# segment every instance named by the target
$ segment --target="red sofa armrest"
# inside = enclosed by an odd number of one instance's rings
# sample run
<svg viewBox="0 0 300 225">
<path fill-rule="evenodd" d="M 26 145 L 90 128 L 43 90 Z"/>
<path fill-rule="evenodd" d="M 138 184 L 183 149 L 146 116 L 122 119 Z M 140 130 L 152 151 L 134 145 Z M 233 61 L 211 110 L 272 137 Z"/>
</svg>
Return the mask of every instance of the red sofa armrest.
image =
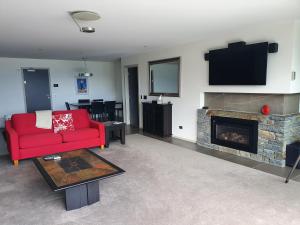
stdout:
<svg viewBox="0 0 300 225">
<path fill-rule="evenodd" d="M 99 130 L 100 138 L 100 146 L 105 145 L 105 127 L 102 123 L 92 120 L 90 120 L 90 127 L 95 128 L 97 128 Z"/>
<path fill-rule="evenodd" d="M 5 120 L 5 131 L 7 138 L 7 146 L 10 153 L 11 159 L 14 160 L 19 160 L 19 140 L 17 132 L 13 129 L 12 125 L 11 120 L 7 120 L 6 122 Z"/>
</svg>

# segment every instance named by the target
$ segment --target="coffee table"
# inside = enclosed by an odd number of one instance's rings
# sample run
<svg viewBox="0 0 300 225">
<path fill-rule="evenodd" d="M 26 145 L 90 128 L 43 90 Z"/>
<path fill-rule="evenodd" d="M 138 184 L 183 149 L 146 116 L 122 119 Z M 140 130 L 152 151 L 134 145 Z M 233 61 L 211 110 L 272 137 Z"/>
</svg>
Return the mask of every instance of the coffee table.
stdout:
<svg viewBox="0 0 300 225">
<path fill-rule="evenodd" d="M 124 173 L 125 171 L 91 151 L 87 149 L 81 149 L 81 150 L 59 153 L 61 160 L 54 160 L 46 161 L 41 157 L 33 159 L 33 161 L 53 191 L 65 191 L 65 198 L 66 210 L 71 210 L 80 208 L 84 206 L 92 204 L 99 201 L 100 197 L 99 188 L 99 180 L 107 178 Z"/>
<path fill-rule="evenodd" d="M 105 128 L 105 147 L 109 147 L 110 140 L 111 138 L 111 134 L 113 135 L 113 139 L 120 139 L 121 143 L 121 144 L 125 144 L 125 124 L 124 122 L 112 121 L 101 122 L 104 124 Z"/>
</svg>

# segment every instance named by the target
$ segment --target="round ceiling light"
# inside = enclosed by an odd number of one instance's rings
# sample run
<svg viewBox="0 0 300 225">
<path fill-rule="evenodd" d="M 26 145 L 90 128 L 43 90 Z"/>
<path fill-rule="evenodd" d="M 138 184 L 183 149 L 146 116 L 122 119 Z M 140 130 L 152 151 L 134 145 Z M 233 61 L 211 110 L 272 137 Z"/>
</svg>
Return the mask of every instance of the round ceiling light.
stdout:
<svg viewBox="0 0 300 225">
<path fill-rule="evenodd" d="M 92 21 L 99 20 L 101 18 L 98 13 L 90 11 L 75 11 L 71 12 L 72 17 L 77 20 L 88 21 Z"/>
<path fill-rule="evenodd" d="M 69 13 L 73 20 L 79 28 L 81 32 L 88 33 L 93 33 L 95 32 L 95 28 L 88 25 L 86 26 L 82 26 L 84 23 L 85 25 L 87 21 L 95 21 L 100 19 L 100 17 L 98 13 L 90 11 L 84 11 L 80 10 L 82 11 L 75 11 L 69 12 Z M 82 23 L 79 21 L 83 21 Z M 81 23 L 82 25 L 80 25 Z"/>
</svg>

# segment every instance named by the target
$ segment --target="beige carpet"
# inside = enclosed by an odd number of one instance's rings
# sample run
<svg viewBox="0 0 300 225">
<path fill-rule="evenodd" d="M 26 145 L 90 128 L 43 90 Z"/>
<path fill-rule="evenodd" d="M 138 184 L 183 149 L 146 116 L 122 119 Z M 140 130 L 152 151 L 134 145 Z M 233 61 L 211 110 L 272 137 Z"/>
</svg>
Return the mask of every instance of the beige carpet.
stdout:
<svg viewBox="0 0 300 225">
<path fill-rule="evenodd" d="M 73 225 L 77 224 L 126 225 L 222 225 L 254 225 L 258 224 L 275 225 L 279 224 L 300 225 L 300 183 L 291 181 L 285 185 L 282 178 L 253 169 L 229 162 L 180 147 L 136 134 L 127 136 L 127 145 L 122 145 L 117 142 L 112 143 L 108 151 L 99 154 L 127 171 L 125 174 L 104 180 L 100 182 L 101 201 L 95 204 L 78 210 L 66 212 L 64 206 L 63 195 L 52 192 L 30 160 L 22 161 L 18 169 L 12 168 L 5 159 L 0 161 L 0 224 L 15 224 L 22 225 L 47 224 L 51 225 L 58 224 Z"/>
</svg>

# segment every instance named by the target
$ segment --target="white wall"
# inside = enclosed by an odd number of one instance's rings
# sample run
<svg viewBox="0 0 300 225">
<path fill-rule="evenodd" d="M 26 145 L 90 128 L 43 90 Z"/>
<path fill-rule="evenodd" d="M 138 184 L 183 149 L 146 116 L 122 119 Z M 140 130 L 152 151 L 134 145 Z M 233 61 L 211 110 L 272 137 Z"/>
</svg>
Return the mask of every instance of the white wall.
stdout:
<svg viewBox="0 0 300 225">
<path fill-rule="evenodd" d="M 296 93 L 299 92 L 300 88 L 300 21 L 297 21 L 294 25 L 294 33 L 293 38 L 294 36 L 293 43 L 293 54 L 292 67 L 292 71 L 296 72 L 296 79 L 293 81 L 291 81 L 291 88 L 292 92 Z"/>
<path fill-rule="evenodd" d="M 119 84 L 121 81 L 121 77 L 115 74 L 120 74 L 120 62 L 95 62 L 88 61 L 87 64 L 88 70 L 92 72 L 94 76 L 89 78 L 89 91 L 88 95 L 80 95 L 76 94 L 75 82 L 75 78 L 79 71 L 83 69 L 83 61 L 55 60 L 26 59 L 18 58 L 0 58 L 0 109 L 0 127 L 3 127 L 3 116 L 12 114 L 25 112 L 24 91 L 21 68 L 25 67 L 48 68 L 50 72 L 52 103 L 52 110 L 65 109 L 65 102 L 77 102 L 79 98 L 88 98 L 92 99 L 97 98 L 102 98 L 105 100 L 120 100 L 121 91 L 116 88 L 117 78 L 119 79 Z M 57 83 L 60 87 L 54 87 L 52 86 Z"/>
<path fill-rule="evenodd" d="M 122 88 L 122 81 L 121 64 L 121 59 L 114 61 L 115 80 L 115 92 L 116 96 L 115 97 L 116 101 L 123 101 Z"/>
<path fill-rule="evenodd" d="M 196 119 L 197 108 L 203 105 L 203 92 L 225 92 L 248 93 L 292 93 L 290 76 L 292 65 L 292 58 L 294 23 L 289 21 L 276 23 L 254 26 L 221 34 L 216 37 L 212 37 L 208 40 L 164 50 L 122 58 L 122 68 L 131 65 L 138 65 L 139 79 L 139 89 L 140 95 L 148 95 L 149 91 L 148 84 L 148 61 L 158 60 L 166 58 L 181 57 L 181 96 L 178 98 L 163 98 L 173 103 L 173 136 L 193 141 L 196 141 L 197 125 L 196 127 L 197 117 Z M 267 78 L 267 86 L 208 86 L 208 62 L 204 60 L 204 53 L 211 49 L 226 47 L 228 43 L 241 40 L 245 41 L 248 43 L 252 43 L 264 41 L 279 43 L 279 52 L 274 54 L 269 54 Z M 140 106 L 140 123 L 142 126 L 142 111 Z M 127 120 L 129 122 L 129 110 L 126 106 Z M 122 87 L 125 87 L 124 94 L 127 92 L 126 87 L 126 80 Z M 123 69 L 123 74 L 126 78 L 126 69 Z M 177 127 L 180 125 L 184 126 L 182 130 Z M 125 99 L 127 104 L 129 99 Z"/>
</svg>

